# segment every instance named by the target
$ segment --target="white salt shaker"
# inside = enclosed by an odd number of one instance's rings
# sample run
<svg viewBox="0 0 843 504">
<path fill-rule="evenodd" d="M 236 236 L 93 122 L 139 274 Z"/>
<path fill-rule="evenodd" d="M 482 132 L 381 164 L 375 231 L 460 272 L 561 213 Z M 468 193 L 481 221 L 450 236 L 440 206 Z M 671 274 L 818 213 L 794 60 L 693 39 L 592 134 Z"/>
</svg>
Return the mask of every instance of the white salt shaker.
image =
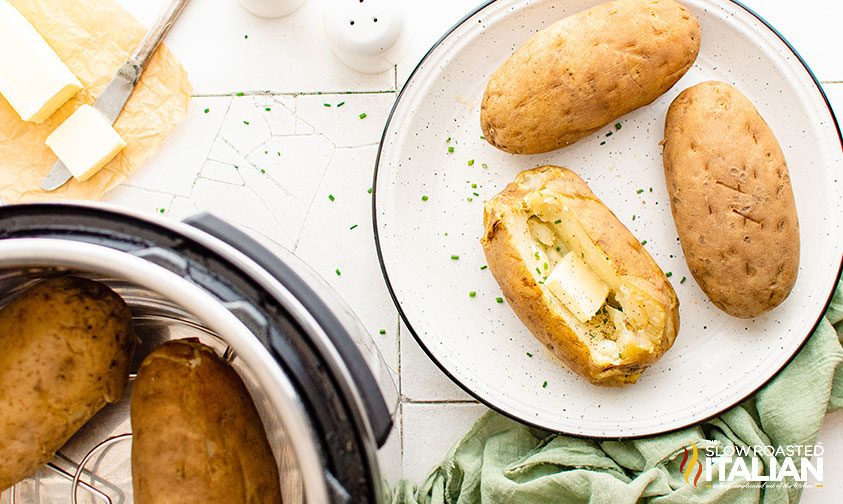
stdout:
<svg viewBox="0 0 843 504">
<path fill-rule="evenodd" d="M 409 38 L 404 17 L 403 2 L 395 0 L 325 0 L 324 25 L 328 40 L 333 50 L 344 63 L 356 71 L 364 73 L 380 73 L 393 67 L 404 54 L 408 46 Z"/>
<path fill-rule="evenodd" d="M 258 16 L 266 18 L 273 18 L 282 17 L 290 14 L 302 6 L 307 0 L 239 0 L 239 2 L 245 9 Z"/>
</svg>

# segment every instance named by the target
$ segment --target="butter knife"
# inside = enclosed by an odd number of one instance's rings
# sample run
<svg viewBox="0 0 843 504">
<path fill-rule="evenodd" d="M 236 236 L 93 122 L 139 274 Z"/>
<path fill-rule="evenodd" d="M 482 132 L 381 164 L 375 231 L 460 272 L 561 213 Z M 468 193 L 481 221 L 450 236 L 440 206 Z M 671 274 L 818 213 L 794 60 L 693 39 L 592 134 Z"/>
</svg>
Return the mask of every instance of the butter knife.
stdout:
<svg viewBox="0 0 843 504">
<path fill-rule="evenodd" d="M 148 32 L 137 49 L 118 71 L 116 75 L 92 106 L 97 109 L 113 124 L 119 116 L 143 73 L 150 58 L 185 7 L 189 0 L 172 0 L 168 6 L 162 12 L 154 26 Z M 46 191 L 52 191 L 64 185 L 72 176 L 65 164 L 58 160 L 49 173 L 42 181 L 41 188 Z"/>
</svg>

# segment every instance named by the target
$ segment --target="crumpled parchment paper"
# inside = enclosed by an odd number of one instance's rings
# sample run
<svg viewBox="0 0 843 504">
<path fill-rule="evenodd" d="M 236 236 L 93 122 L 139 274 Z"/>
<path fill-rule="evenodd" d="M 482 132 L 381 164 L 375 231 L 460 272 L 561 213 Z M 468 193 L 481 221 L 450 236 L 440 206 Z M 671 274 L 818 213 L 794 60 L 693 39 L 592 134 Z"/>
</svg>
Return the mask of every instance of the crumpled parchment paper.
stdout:
<svg viewBox="0 0 843 504">
<path fill-rule="evenodd" d="M 0 95 L 0 196 L 4 203 L 10 203 L 72 199 L 99 199 L 109 190 L 122 183 L 158 149 L 167 135 L 186 115 L 192 89 L 186 73 L 172 53 L 164 45 L 158 48 L 114 127 L 129 145 L 92 178 L 81 184 L 73 179 L 56 191 L 46 192 L 40 189 L 41 180 L 48 174 L 57 158 L 44 143 L 47 136 L 82 103 L 92 104 L 139 44 L 147 29 L 113 0 L 9 0 L 30 22 L 83 84 L 83 89 L 44 123 L 37 125 L 23 121 Z"/>
</svg>

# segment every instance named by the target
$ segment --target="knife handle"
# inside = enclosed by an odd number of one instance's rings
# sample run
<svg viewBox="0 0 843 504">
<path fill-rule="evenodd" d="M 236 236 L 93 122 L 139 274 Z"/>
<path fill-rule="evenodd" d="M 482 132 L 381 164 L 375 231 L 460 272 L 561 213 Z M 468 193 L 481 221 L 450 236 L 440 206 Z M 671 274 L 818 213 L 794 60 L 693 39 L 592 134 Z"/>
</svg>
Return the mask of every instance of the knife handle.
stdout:
<svg viewBox="0 0 843 504">
<path fill-rule="evenodd" d="M 178 17 L 184 9 L 189 0 L 172 0 L 165 10 L 163 10 L 155 24 L 147 33 L 138 48 L 128 61 L 138 69 L 138 78 L 146 66 L 150 58 L 166 34 L 173 25 Z"/>
</svg>

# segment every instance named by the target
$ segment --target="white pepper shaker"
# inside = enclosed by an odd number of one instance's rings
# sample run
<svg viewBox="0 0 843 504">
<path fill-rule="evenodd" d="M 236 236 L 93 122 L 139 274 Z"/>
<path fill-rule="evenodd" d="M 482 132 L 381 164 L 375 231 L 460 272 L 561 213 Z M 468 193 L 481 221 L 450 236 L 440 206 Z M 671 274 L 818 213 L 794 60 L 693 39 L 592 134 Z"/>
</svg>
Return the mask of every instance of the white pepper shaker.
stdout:
<svg viewBox="0 0 843 504">
<path fill-rule="evenodd" d="M 283 17 L 292 13 L 301 7 L 307 0 L 239 0 L 239 3 L 247 10 L 260 17 L 269 18 Z"/>
<path fill-rule="evenodd" d="M 393 67 L 405 53 L 409 42 L 409 38 L 404 16 L 403 2 L 395 0 L 325 0 L 324 25 L 328 40 L 336 55 L 347 65 L 358 72 L 367 73 L 377 73 L 385 71 Z"/>
</svg>

